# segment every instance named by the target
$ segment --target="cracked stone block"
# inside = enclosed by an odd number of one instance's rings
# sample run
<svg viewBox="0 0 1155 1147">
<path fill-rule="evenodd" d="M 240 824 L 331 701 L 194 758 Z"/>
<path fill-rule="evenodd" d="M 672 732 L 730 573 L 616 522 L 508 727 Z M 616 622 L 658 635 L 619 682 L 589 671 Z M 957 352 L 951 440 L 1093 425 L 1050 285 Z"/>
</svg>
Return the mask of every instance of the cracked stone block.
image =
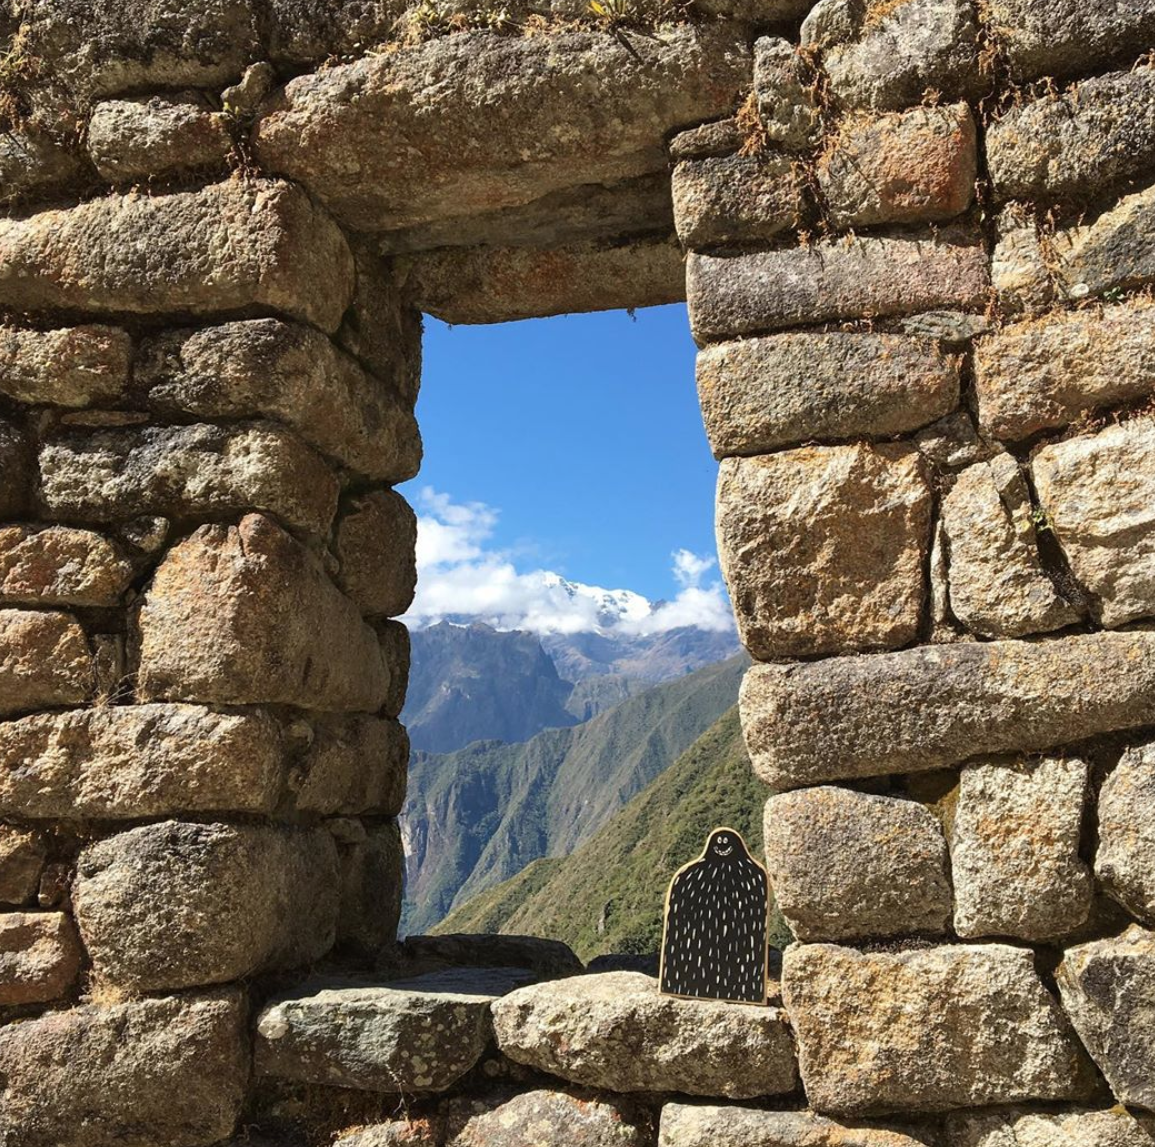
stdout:
<svg viewBox="0 0 1155 1147">
<path fill-rule="evenodd" d="M 1067 950 L 1056 974 L 1061 998 L 1075 1028 L 1117 1098 L 1123 1104 L 1155 1111 L 1155 933 L 1133 925 L 1121 935 L 1091 942 Z"/>
<path fill-rule="evenodd" d="M 222 182 L 197 190 L 148 195 L 111 195 L 61 209 L 0 220 L 0 304 L 23 310 L 82 310 L 95 314 L 211 314 L 253 307 L 276 310 L 334 332 L 353 293 L 353 259 L 338 227 L 300 189 L 281 181 Z"/>
<path fill-rule="evenodd" d="M 930 542 L 931 497 L 919 453 L 907 445 L 809 447 L 765 456 L 724 459 L 720 471 L 717 496 L 717 524 L 720 562 L 730 593 L 743 643 L 756 659 L 763 659 L 890 647 L 907 643 L 916 636 L 926 593 L 924 562 Z"/>
<path fill-rule="evenodd" d="M 82 952 L 72 919 L 63 913 L 9 912 L 0 915 L 0 1005 L 19 1005 L 50 1002 L 64 996 L 80 974 Z"/>
<path fill-rule="evenodd" d="M 94 666 L 91 648 L 83 629 L 72 616 L 65 612 L 0 609 L 0 717 L 42 708 L 82 704 L 88 700 L 94 685 Z"/>
<path fill-rule="evenodd" d="M 952 614 L 970 631 L 985 637 L 1016 637 L 1057 629 L 1080 620 L 1082 612 L 1059 594 L 1039 555 L 1033 506 L 1025 479 L 1012 455 L 1003 453 L 963 470 L 941 503 L 941 518 L 949 548 L 949 597 Z"/>
<path fill-rule="evenodd" d="M 715 458 L 764 453 L 805 442 L 874 437 L 885 438 L 915 430 L 949 413 L 957 405 L 959 389 L 957 362 L 929 340 L 882 334 L 811 333 L 807 332 L 713 344 L 699 351 L 697 362 L 698 395 L 709 441 Z"/>
<path fill-rule="evenodd" d="M 1003 945 L 959 945 L 891 952 L 868 952 L 826 944 L 791 945 L 784 955 L 783 994 L 798 1042 L 801 1073 L 810 1105 L 821 1114 L 858 1115 L 932 1113 L 954 1108 L 1037 1100 L 1083 1100 L 1094 1090 L 1094 1075 L 1059 1006 L 1037 975 L 1032 951 Z"/>
<path fill-rule="evenodd" d="M 1050 757 L 1039 760 L 977 763 L 963 768 L 950 838 L 951 868 L 955 891 L 954 929 L 964 938 L 1004 936 L 1037 943 L 1053 940 L 1076 930 L 1088 919 L 1094 890 L 1091 874 L 1079 851 L 1088 786 L 1088 765 L 1077 758 Z"/>
<path fill-rule="evenodd" d="M 166 821 L 128 830 L 85 847 L 79 858 L 73 897 L 77 923 L 100 981 L 135 993 L 228 982 L 263 971 L 296 967 L 318 960 L 331 948 L 335 938 L 339 892 L 336 846 L 326 829 L 284 829 L 265 826 Z"/>
<path fill-rule="evenodd" d="M 416 551 L 417 539 L 417 521 L 415 513 L 402 496 L 391 490 L 378 490 L 355 498 L 346 505 L 336 527 L 335 549 L 340 565 L 337 582 L 366 615 L 392 617 L 404 614 L 412 603 L 417 583 Z"/>
<path fill-rule="evenodd" d="M 315 556 L 269 518 L 252 513 L 235 526 L 205 525 L 169 551 L 144 595 L 137 621 L 138 695 L 141 700 L 174 700 L 226 704 L 278 703 L 334 712 L 375 712 L 386 702 L 391 674 L 375 632 L 362 619 L 356 605 L 335 587 Z"/>
<path fill-rule="evenodd" d="M 117 544 L 96 532 L 62 526 L 39 527 L 14 525 L 0 528 L 0 602 L 31 605 L 109 608 L 118 606 L 135 575 L 135 567 Z"/>
<path fill-rule="evenodd" d="M 943 107 L 919 108 L 874 118 L 853 118 L 845 122 L 824 150 L 817 164 L 817 179 L 830 219 L 836 226 L 846 228 L 881 224 L 943 221 L 961 214 L 969 207 L 974 195 L 976 172 L 976 129 L 968 106 L 960 103 Z"/>
<path fill-rule="evenodd" d="M 951 885 L 947 875 L 947 845 L 935 815 L 916 802 L 825 786 L 772 796 L 765 805 L 764 836 L 767 870 L 778 907 L 795 937 L 801 941 L 863 939 L 911 934 L 944 934 L 952 909 Z"/>
<path fill-rule="evenodd" d="M 0 393 L 20 403 L 78 408 L 122 401 L 128 390 L 133 341 L 126 332 L 114 327 L 98 325 L 83 326 L 43 331 L 8 326 L 0 330 Z"/>
<path fill-rule="evenodd" d="M 47 846 L 44 838 L 40 833 L 21 829 L 11 825 L 0 824 L 0 903 L 15 906 L 23 905 L 34 897 L 39 887 L 47 856 Z"/>
<path fill-rule="evenodd" d="M 1098 799 L 1098 847 L 1095 859 L 1095 872 L 1106 891 L 1132 915 L 1155 927 L 1155 824 L 1149 815 L 1155 796 L 1155 742 L 1128 747 L 1123 753 L 1117 765 L 1103 783 Z"/>
<path fill-rule="evenodd" d="M 524 987 L 493 1003 L 494 1026 L 500 1050 L 514 1061 L 579 1084 L 619 1092 L 653 1091 L 736 1098 L 789 1094 L 798 1087 L 794 1051 L 784 1012 L 774 1007 L 749 1007 L 711 1001 L 679 999 L 658 994 L 656 980 L 636 972 L 608 972 Z M 615 1039 L 606 1040 L 605 1032 L 614 1031 Z"/>
<path fill-rule="evenodd" d="M 195 705 L 143 704 L 106 706 L 30 715 L 17 720 L 0 721 L 0 815 L 41 819 L 131 819 L 197 812 L 273 813 L 280 796 L 286 752 L 278 722 L 260 710 L 221 712 Z"/>
<path fill-rule="evenodd" d="M 875 1124 L 844 1123 L 807 1111 L 765 1111 L 733 1106 L 688 1105 L 679 1103 L 666 1103 L 661 1111 L 658 1147 L 756 1147 L 928 1147 L 932 1141 L 913 1133 L 895 1130 Z"/>
<path fill-rule="evenodd" d="M 1040 504 L 1075 577 L 1094 597 L 1091 609 L 1104 626 L 1115 627 L 1155 613 L 1155 525 L 1149 511 L 1155 495 L 1155 419 L 1144 417 L 1111 426 L 1095 435 L 1073 438 L 1040 448 L 1032 457 L 1031 467 Z"/>
<path fill-rule="evenodd" d="M 135 372 L 135 383 L 147 392 L 150 407 L 163 416 L 192 416 L 208 419 L 269 418 L 293 428 L 307 444 L 355 471 L 380 481 L 404 481 L 417 474 L 421 457 L 421 438 L 412 412 L 388 384 L 372 376 L 321 333 L 305 326 L 265 318 L 197 329 L 170 331 L 144 340 Z"/>
<path fill-rule="evenodd" d="M 94 1147 L 115 1142 L 120 1147 L 208 1147 L 231 1135 L 243 1104 L 249 1071 L 246 1008 L 241 992 L 219 992 L 83 1006 L 48 1014 L 0 1029 L 0 1070 L 5 1080 L 5 1101 L 0 1113 L 0 1136 L 21 1147 Z"/>
<path fill-rule="evenodd" d="M 954 765 L 973 757 L 1008 752 L 1035 752 L 1105 733 L 1155 724 L 1155 633 L 1139 632 L 1076 634 L 1043 641 L 962 642 L 864 657 L 843 657 L 792 665 L 756 665 L 747 671 L 739 696 L 744 734 L 755 772 L 774 789 L 782 790 L 859 777 L 919 772 Z"/>
</svg>

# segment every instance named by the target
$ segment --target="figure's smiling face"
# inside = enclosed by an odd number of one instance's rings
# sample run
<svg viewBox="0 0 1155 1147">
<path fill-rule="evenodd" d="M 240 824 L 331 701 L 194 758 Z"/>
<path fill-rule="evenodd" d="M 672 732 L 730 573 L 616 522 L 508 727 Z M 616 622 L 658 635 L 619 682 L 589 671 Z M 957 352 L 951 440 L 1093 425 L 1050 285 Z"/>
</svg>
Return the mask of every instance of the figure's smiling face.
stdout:
<svg viewBox="0 0 1155 1147">
<path fill-rule="evenodd" d="M 729 833 L 718 833 L 711 837 L 709 851 L 711 855 L 720 858 L 725 858 L 731 855 L 734 849 L 735 841 L 734 837 Z"/>
</svg>

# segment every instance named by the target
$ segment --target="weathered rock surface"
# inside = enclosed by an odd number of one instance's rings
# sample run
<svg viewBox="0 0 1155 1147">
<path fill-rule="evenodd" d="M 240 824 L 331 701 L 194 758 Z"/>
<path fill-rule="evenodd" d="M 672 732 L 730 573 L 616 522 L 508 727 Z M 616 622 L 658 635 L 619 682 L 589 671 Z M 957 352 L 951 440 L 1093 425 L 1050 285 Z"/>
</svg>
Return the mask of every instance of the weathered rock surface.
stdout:
<svg viewBox="0 0 1155 1147">
<path fill-rule="evenodd" d="M 745 1108 L 667 1103 L 662 1107 L 658 1147 L 718 1147 L 721 1143 L 731 1147 L 923 1147 L 925 1141 L 910 1134 L 873 1125 L 859 1124 L 847 1125 L 807 1111 L 765 1111 Z"/>
<path fill-rule="evenodd" d="M 1101 295 L 1112 289 L 1140 286 L 1155 280 L 1155 185 L 1122 198 L 1118 204 L 1089 223 L 1078 225 L 1057 233 L 1050 239 L 1050 260 L 1059 282 L 1069 300 Z"/>
<path fill-rule="evenodd" d="M 0 417 L 0 516 L 8 517 L 20 515 L 28 505 L 32 481 L 33 467 L 28 443 L 21 427 Z"/>
<path fill-rule="evenodd" d="M 915 430 L 947 414 L 957 405 L 959 388 L 957 363 L 929 340 L 890 335 L 827 333 L 797 333 L 715 344 L 702 349 L 697 360 L 698 393 L 709 442 L 716 458 L 761 453 L 804 442 L 870 437 L 885 438 Z"/>
<path fill-rule="evenodd" d="M 754 43 L 754 88 L 761 127 L 767 139 L 789 150 L 805 150 L 815 143 L 821 131 L 821 114 L 816 93 L 816 72 L 811 62 L 804 57 L 790 41 L 776 37 L 761 37 Z"/>
<path fill-rule="evenodd" d="M 19 906 L 25 904 L 36 894 L 47 858 L 47 845 L 41 834 L 0 823 L 0 903 Z"/>
<path fill-rule="evenodd" d="M 211 111 L 196 93 L 182 93 L 104 101 L 96 105 L 90 118 L 85 139 L 88 153 L 99 174 L 109 182 L 144 181 L 157 176 L 223 166 L 233 146 L 224 114 Z"/>
<path fill-rule="evenodd" d="M 1023 439 L 1041 430 L 1064 427 L 1096 408 L 1114 406 L 1144 398 L 1155 392 L 1155 304 L 1138 298 L 1122 304 L 1050 315 L 1035 321 L 1008 326 L 977 341 L 975 351 L 975 375 L 979 417 L 983 429 L 1003 440 Z"/>
<path fill-rule="evenodd" d="M 335 712 L 378 710 L 388 694 L 390 673 L 374 631 L 363 622 L 355 605 L 332 584 L 316 557 L 267 517 L 253 514 L 234 527 L 204 525 L 167 553 L 143 599 L 138 621 L 139 662 L 138 693 L 141 700 L 183 700 L 227 704 L 279 703 Z"/>
<path fill-rule="evenodd" d="M 131 519 L 143 514 L 228 515 L 255 508 L 271 512 L 293 527 L 319 534 L 326 534 L 336 509 L 338 481 L 319 456 L 290 431 L 271 422 L 225 426 L 206 424 L 68 433 L 47 441 L 39 451 L 40 497 L 49 515 L 78 521 L 105 522 Z"/>
<path fill-rule="evenodd" d="M 1120 1106 L 1104 1110 L 1065 1108 L 1054 1111 L 1035 1111 L 1025 1108 L 1004 1108 L 999 1110 L 952 1113 L 946 1120 L 945 1147 L 1148 1147 L 1155 1142 L 1155 1135 L 1148 1121 L 1142 1121 Z"/>
<path fill-rule="evenodd" d="M 296 793 L 296 806 L 299 810 L 328 815 L 399 815 L 404 804 L 410 739 L 399 722 L 366 715 L 353 716 L 320 718 L 312 722 L 313 739 L 292 783 Z"/>
<path fill-rule="evenodd" d="M 114 1142 L 123 1147 L 208 1147 L 231 1134 L 241 1108 L 249 1072 L 244 998 L 237 992 L 219 992 L 75 1008 L 0 1028 L 0 1071 L 5 1079 L 5 1102 L 0 1114 L 0 1140 L 26 1147 L 85 1147 Z"/>
<path fill-rule="evenodd" d="M 278 181 L 228 181 L 200 189 L 150 196 L 129 194 L 94 199 L 69 208 L 0 221 L 0 305 L 26 310 L 82 309 L 95 314 L 210 314 L 250 308 L 277 310 L 331 332 L 336 329 L 353 291 L 353 260 L 338 228 L 300 189 Z"/>
<path fill-rule="evenodd" d="M 810 1105 L 821 1113 L 861 1115 L 894 1111 L 913 1113 L 1027 1100 L 1078 1100 L 1089 1096 L 1094 1076 L 1059 1007 L 1035 972 L 1032 952 L 1003 945 L 953 946 L 892 952 L 866 952 L 825 944 L 791 946 L 784 955 L 783 995 L 798 1041 L 801 1073 Z"/>
<path fill-rule="evenodd" d="M 11 125 L 0 137 L 0 198 L 7 204 L 41 195 L 47 195 L 65 186 L 81 173 L 80 159 L 74 146 L 36 128 L 22 128 Z"/>
<path fill-rule="evenodd" d="M 864 939 L 916 933 L 943 934 L 950 917 L 952 905 L 951 885 L 947 873 L 947 845 L 935 815 L 916 802 L 826 786 L 772 796 L 765 806 L 764 841 L 768 874 L 778 908 L 799 941 Z"/>
<path fill-rule="evenodd" d="M 999 200 L 1016 199 L 1040 202 L 1063 201 L 1081 203 L 1105 192 L 1113 185 L 1148 174 L 1155 157 L 1155 69 L 1146 68 L 1087 79 L 1062 94 L 1049 95 L 1011 110 L 986 130 L 986 155 L 994 194 Z"/>
<path fill-rule="evenodd" d="M 340 565 L 338 584 L 366 615 L 392 617 L 404 614 L 413 601 L 417 578 L 416 558 L 417 516 L 402 496 L 391 490 L 377 490 L 354 499 L 345 506 L 336 528 L 335 549 Z"/>
<path fill-rule="evenodd" d="M 493 1035 L 489 1008 L 495 996 L 520 982 L 507 968 L 434 974 L 392 984 L 367 986 L 351 981 L 311 981 L 286 998 L 273 1002 L 262 1011 L 257 1024 L 256 1073 L 291 1080 L 385 1092 L 438 1092 L 446 1090 L 477 1063 Z"/>
<path fill-rule="evenodd" d="M 793 1045 L 783 1011 L 774 1007 L 760 1008 L 710 1001 L 684 1000 L 658 994 L 656 980 L 639 973 L 609 972 L 521 988 L 493 1004 L 494 1025 L 500 1049 L 512 1060 L 580 1084 L 618 1092 L 665 1091 L 739 1098 L 791 1093 L 797 1085 Z"/>
<path fill-rule="evenodd" d="M 824 151 L 817 164 L 817 178 L 831 221 L 838 227 L 848 227 L 951 219 L 965 211 L 973 199 L 976 174 L 976 130 L 967 104 L 956 104 L 943 107 L 918 108 L 873 119 L 852 119 L 845 123 Z"/>
<path fill-rule="evenodd" d="M 411 640 L 407 627 L 400 622 L 391 620 L 375 620 L 373 626 L 384 663 L 389 671 L 389 683 L 382 711 L 386 717 L 397 718 L 404 707 L 411 664 Z"/>
<path fill-rule="evenodd" d="M 449 248 L 412 256 L 406 288 L 416 307 L 451 324 L 498 323 L 526 318 L 660 305 L 684 300 L 686 291 L 682 251 L 673 236 L 640 239 L 627 244 L 612 241 L 576 243 L 551 249 L 505 247 L 462 249 Z"/>
<path fill-rule="evenodd" d="M 254 131 L 254 147 L 262 166 L 302 183 L 354 229 L 383 231 L 527 202 L 564 187 L 622 179 L 665 168 L 664 140 L 674 129 L 731 113 L 740 87 L 749 82 L 750 51 L 725 25 L 682 26 L 626 40 L 609 32 L 571 32 L 543 37 L 513 37 L 480 32 L 445 37 L 404 51 L 368 56 L 354 63 L 294 79 L 267 106 Z"/>
<path fill-rule="evenodd" d="M 1022 205 L 1012 203 L 1005 206 L 996 218 L 996 242 L 991 258 L 991 282 L 998 303 L 1007 315 L 1040 312 L 1051 303 L 1055 292 L 1049 265 L 1054 262 L 1054 255 L 1044 249 L 1037 221 Z"/>
<path fill-rule="evenodd" d="M 833 320 L 898 315 L 941 308 L 977 309 L 985 305 L 988 279 L 986 256 L 970 234 L 945 233 L 937 241 L 908 238 L 870 238 L 725 257 L 693 254 L 688 260 L 686 286 L 693 331 L 699 342 Z"/>
<path fill-rule="evenodd" d="M 1056 974 L 1062 1002 L 1080 1037 L 1121 1103 L 1155 1111 L 1155 934 L 1134 925 L 1121 935 L 1091 942 L 1068 950 Z"/>
<path fill-rule="evenodd" d="M 1056 629 L 1079 620 L 1081 611 L 1062 597 L 1044 569 L 1039 554 L 1029 490 L 1016 460 L 1005 452 L 962 471 L 942 502 L 941 517 L 949 547 L 949 600 L 954 616 L 970 631 L 986 637 L 1015 637 Z"/>
<path fill-rule="evenodd" d="M 1155 800 L 1155 742 L 1129 747 L 1102 786 L 1098 802 L 1098 847 L 1095 859 L 1095 873 L 1107 891 L 1134 916 L 1155 927 L 1155 824 L 1149 814 Z"/>
<path fill-rule="evenodd" d="M 336 848 L 326 829 L 296 830 L 253 825 L 204 824 L 168 821 L 132 829 L 87 846 L 80 855 L 73 895 L 76 919 L 98 977 L 110 985 L 134 991 L 154 991 L 233 981 L 260 971 L 308 964 L 326 953 L 335 939 L 338 882 Z"/>
<path fill-rule="evenodd" d="M 430 1119 L 408 1119 L 373 1125 L 340 1135 L 335 1142 L 336 1147 L 443 1147 L 439 1128 Z M 258 1143 L 255 1147 L 266 1147 Z"/>
<path fill-rule="evenodd" d="M 354 470 L 378 480 L 398 482 L 415 476 L 421 460 L 421 439 L 413 414 L 387 384 L 371 376 L 315 329 L 270 319 L 260 319 L 186 331 L 173 331 L 145 341 L 135 373 L 137 384 L 147 389 L 149 405 L 163 416 L 194 416 L 209 419 L 267 417 L 288 425 L 312 446 Z"/>
<path fill-rule="evenodd" d="M 1033 752 L 1104 733 L 1155 724 L 1155 633 L 1129 632 L 1076 635 L 1040 642 L 1005 641 L 934 646 L 868 657 L 844 657 L 811 664 L 753 666 L 745 676 L 741 693 L 743 729 L 755 772 L 778 790 L 856 777 L 921 771 L 956 764 L 975 756 L 1014 751 Z"/>
<path fill-rule="evenodd" d="M 272 813 L 281 792 L 285 752 L 278 722 L 259 710 L 218 712 L 196 705 L 146 704 L 105 706 L 41 714 L 0 722 L 0 816 L 76 819 L 131 819 L 196 812 Z"/>
<path fill-rule="evenodd" d="M 560 1091 L 534 1090 L 513 1097 L 489 1110 L 468 1117 L 460 1128 L 455 1127 L 447 1140 L 447 1147 L 526 1147 L 527 1143 L 564 1144 L 568 1147 L 648 1147 L 652 1140 L 646 1129 L 644 1116 L 616 1099 L 589 1095 L 570 1095 Z"/>
<path fill-rule="evenodd" d="M 115 544 L 98 533 L 61 526 L 42 528 L 27 526 L 0 526 L 0 601 L 30 605 L 112 607 L 119 603 L 135 574 L 133 565 Z"/>
<path fill-rule="evenodd" d="M 768 456 L 724 459 L 720 470 L 716 507 L 719 554 L 744 646 L 758 659 L 891 647 L 908 643 L 917 633 L 926 591 L 923 564 L 930 541 L 931 497 L 919 453 L 907 445 L 808 447 Z"/>
<path fill-rule="evenodd" d="M 88 699 L 94 685 L 93 659 L 88 640 L 79 624 L 66 612 L 0 609 L 0 717 L 35 709 L 80 704 Z"/>
<path fill-rule="evenodd" d="M 109 326 L 88 325 L 45 331 L 7 327 L 0 329 L 0 394 L 22 403 L 77 407 L 117 402 L 127 391 L 132 349 L 131 339 L 126 332 Z"/>
<path fill-rule="evenodd" d="M 1044 447 L 1033 455 L 1031 466 L 1041 506 L 1076 578 L 1096 597 L 1091 608 L 1106 626 L 1114 627 L 1155 613 L 1155 523 L 1150 512 L 1155 495 L 1155 419 L 1147 417 L 1111 426 L 1092 436 L 1075 438 Z"/>
<path fill-rule="evenodd" d="M 978 29 L 973 7 L 964 0 L 902 0 L 894 4 L 862 5 L 850 0 L 820 0 L 802 24 L 801 45 L 820 49 L 833 97 L 844 105 L 888 110 L 918 104 L 929 90 L 952 99 L 976 93 L 982 83 L 978 62 Z"/>
<path fill-rule="evenodd" d="M 788 156 L 766 154 L 762 155 L 734 155 L 682 161 L 675 167 L 672 178 L 672 192 L 677 234 L 684 247 L 696 249 L 731 243 L 747 243 L 768 240 L 796 223 L 803 207 L 801 188 L 794 175 L 792 162 Z"/>
<path fill-rule="evenodd" d="M 676 163 L 683 160 L 702 159 L 731 155 L 738 152 L 745 140 L 745 136 L 735 117 L 731 116 L 724 119 L 712 121 L 680 132 L 671 139 L 669 145 L 669 156 L 671 161 Z"/>
<path fill-rule="evenodd" d="M 536 979 L 545 980 L 562 978 L 582 973 L 585 967 L 570 948 L 562 942 L 533 936 L 490 934 L 408 935 L 400 946 L 406 960 L 420 967 L 508 967 L 529 969 Z"/>
<path fill-rule="evenodd" d="M 960 409 L 925 427 L 914 435 L 914 443 L 930 464 L 939 469 L 953 470 L 989 460 L 999 452 L 998 448 L 980 435 L 970 415 L 966 410 Z"/>
<path fill-rule="evenodd" d="M 954 927 L 961 937 L 1006 936 L 1033 942 L 1044 942 L 1074 931 L 1088 918 L 1094 889 L 1091 873 L 1078 854 L 1088 786 L 1088 766 L 1082 759 L 1049 757 L 1041 760 L 977 763 L 963 768 L 951 835 L 951 868 L 955 891 Z"/>
<path fill-rule="evenodd" d="M 0 914 L 0 1005 L 19 1005 L 52 1001 L 65 994 L 80 974 L 81 950 L 75 927 L 70 917 L 62 913 L 35 913 L 14 912 Z"/>
<path fill-rule="evenodd" d="M 368 957 L 375 956 L 395 941 L 402 908 L 405 860 L 400 831 L 396 822 L 365 826 L 365 839 L 339 848 L 340 897 L 337 927 L 337 942 L 344 950 Z"/>
</svg>

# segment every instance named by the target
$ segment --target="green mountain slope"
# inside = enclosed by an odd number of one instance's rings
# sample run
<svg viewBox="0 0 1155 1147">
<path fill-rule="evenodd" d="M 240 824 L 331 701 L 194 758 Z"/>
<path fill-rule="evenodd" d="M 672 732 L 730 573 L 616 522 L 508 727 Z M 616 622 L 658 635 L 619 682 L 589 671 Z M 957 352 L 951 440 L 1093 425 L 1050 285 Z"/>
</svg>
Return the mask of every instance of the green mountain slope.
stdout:
<svg viewBox="0 0 1155 1147">
<path fill-rule="evenodd" d="M 655 953 L 660 943 L 664 897 L 670 879 L 677 868 L 698 855 L 711 828 L 724 824 L 739 830 L 756 856 L 762 851 L 762 809 L 769 790 L 753 775 L 742 739 L 736 706 L 732 707 L 674 763 L 573 854 L 563 859 L 538 861 L 505 882 L 478 895 L 453 911 L 434 931 L 528 934 L 565 941 L 585 960 L 609 952 Z"/>
<path fill-rule="evenodd" d="M 654 687 L 577 727 L 546 730 L 522 744 L 481 741 L 449 754 L 415 753 L 410 768 L 409 797 L 402 823 L 407 855 L 407 900 L 402 929 L 407 932 L 427 931 L 457 905 L 516 874 L 538 858 L 566 856 L 590 837 L 636 794 L 669 766 L 734 703 L 747 659 L 744 654 Z"/>
</svg>

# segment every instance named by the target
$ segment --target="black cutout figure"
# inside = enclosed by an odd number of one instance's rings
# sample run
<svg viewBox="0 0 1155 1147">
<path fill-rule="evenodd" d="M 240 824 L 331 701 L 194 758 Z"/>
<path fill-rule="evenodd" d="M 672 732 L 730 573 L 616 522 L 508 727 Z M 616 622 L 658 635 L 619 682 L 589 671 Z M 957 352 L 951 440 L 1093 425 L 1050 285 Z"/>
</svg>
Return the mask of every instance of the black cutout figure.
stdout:
<svg viewBox="0 0 1155 1147">
<path fill-rule="evenodd" d="M 741 835 L 728 827 L 713 830 L 700 857 L 677 871 L 667 893 L 660 976 L 660 991 L 670 995 L 757 1004 L 767 1003 L 767 947 L 768 881 L 765 869 L 752 858 Z"/>
</svg>

